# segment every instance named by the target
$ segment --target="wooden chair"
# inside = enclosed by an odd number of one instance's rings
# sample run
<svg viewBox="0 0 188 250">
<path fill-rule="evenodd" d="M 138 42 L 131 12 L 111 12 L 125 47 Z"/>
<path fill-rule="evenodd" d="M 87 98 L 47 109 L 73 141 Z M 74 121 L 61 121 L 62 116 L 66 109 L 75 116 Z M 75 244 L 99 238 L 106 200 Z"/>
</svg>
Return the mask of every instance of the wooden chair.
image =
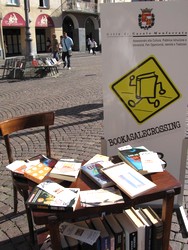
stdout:
<svg viewBox="0 0 188 250">
<path fill-rule="evenodd" d="M 4 139 L 9 163 L 12 163 L 14 160 L 12 148 L 12 146 L 10 142 L 10 135 L 16 132 L 27 129 L 31 128 L 44 126 L 45 136 L 46 151 L 46 155 L 47 157 L 51 157 L 50 141 L 50 137 L 49 126 L 54 124 L 54 116 L 55 118 L 54 112 L 50 111 L 52 112 L 48 112 L 33 114 L 17 117 L 0 122 L 0 134 Z M 23 196 L 24 200 L 24 203 L 28 198 L 28 183 L 26 178 L 21 178 L 17 176 L 15 176 L 12 172 L 13 189 L 14 207 L 14 211 L 16 214 L 17 210 L 18 200 L 17 196 L 18 192 Z M 27 205 L 25 203 L 25 206 L 28 222 L 30 238 L 33 243 L 35 242 L 33 223 L 31 212 Z"/>
</svg>

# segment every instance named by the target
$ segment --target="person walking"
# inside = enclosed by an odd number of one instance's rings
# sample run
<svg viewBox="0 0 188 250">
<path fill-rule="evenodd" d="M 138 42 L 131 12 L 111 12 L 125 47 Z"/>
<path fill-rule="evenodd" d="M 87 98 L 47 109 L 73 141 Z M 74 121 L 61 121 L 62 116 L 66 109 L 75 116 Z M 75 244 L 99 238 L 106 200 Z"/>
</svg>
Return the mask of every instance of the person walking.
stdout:
<svg viewBox="0 0 188 250">
<path fill-rule="evenodd" d="M 46 48 L 47 52 L 51 52 L 51 41 L 49 37 L 48 36 L 46 43 Z"/>
<path fill-rule="evenodd" d="M 58 62 L 59 58 L 59 45 L 57 37 L 56 39 L 56 34 L 53 34 L 52 37 L 52 48 L 53 58 L 55 58 Z"/>
<path fill-rule="evenodd" d="M 71 69 L 70 60 L 70 58 L 72 54 L 72 47 L 74 44 L 72 38 L 70 38 L 67 34 L 67 32 L 63 32 L 62 45 L 62 59 L 64 64 L 64 68 L 68 67 L 66 68 Z"/>
<path fill-rule="evenodd" d="M 92 49 L 93 55 L 96 55 L 96 51 L 97 45 L 96 41 L 93 39 L 91 40 L 91 44 L 90 48 Z"/>
<path fill-rule="evenodd" d="M 87 40 L 87 48 L 89 53 L 90 53 L 91 45 L 91 39 L 89 37 Z"/>
</svg>

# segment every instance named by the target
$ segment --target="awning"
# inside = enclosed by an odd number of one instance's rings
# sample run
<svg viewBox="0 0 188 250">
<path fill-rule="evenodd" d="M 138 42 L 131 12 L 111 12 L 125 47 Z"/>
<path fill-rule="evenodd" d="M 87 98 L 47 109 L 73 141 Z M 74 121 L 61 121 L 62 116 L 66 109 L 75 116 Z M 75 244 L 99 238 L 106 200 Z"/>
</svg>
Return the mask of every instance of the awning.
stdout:
<svg viewBox="0 0 188 250">
<path fill-rule="evenodd" d="M 15 12 L 11 12 L 7 14 L 6 14 L 2 21 L 2 26 L 5 27 L 25 27 L 25 21 L 21 15 Z"/>
<path fill-rule="evenodd" d="M 54 27 L 54 23 L 52 19 L 49 15 L 45 14 L 40 14 L 37 18 L 36 20 L 35 27 Z"/>
</svg>

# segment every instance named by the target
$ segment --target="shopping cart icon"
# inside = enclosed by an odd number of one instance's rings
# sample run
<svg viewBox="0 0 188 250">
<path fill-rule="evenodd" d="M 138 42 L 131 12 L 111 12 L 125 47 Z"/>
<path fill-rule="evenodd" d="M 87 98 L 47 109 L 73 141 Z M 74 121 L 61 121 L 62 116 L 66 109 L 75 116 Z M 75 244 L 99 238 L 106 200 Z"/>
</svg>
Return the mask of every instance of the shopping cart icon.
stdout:
<svg viewBox="0 0 188 250">
<path fill-rule="evenodd" d="M 148 72 L 148 73 L 137 75 L 135 78 L 135 75 L 131 75 L 129 79 L 130 79 L 129 86 L 133 86 L 136 87 L 135 90 L 135 96 L 137 100 L 136 101 L 132 100 L 130 100 L 128 101 L 128 105 L 131 107 L 137 107 L 135 106 L 143 100 L 143 99 L 147 99 L 148 103 L 153 105 L 155 108 L 159 107 L 160 103 L 159 99 L 157 99 L 157 94 L 164 95 L 166 92 L 166 90 L 162 88 L 162 82 L 158 82 L 158 75 L 155 74 L 155 72 Z M 158 92 L 158 88 L 156 87 L 159 87 L 159 91 Z"/>
</svg>

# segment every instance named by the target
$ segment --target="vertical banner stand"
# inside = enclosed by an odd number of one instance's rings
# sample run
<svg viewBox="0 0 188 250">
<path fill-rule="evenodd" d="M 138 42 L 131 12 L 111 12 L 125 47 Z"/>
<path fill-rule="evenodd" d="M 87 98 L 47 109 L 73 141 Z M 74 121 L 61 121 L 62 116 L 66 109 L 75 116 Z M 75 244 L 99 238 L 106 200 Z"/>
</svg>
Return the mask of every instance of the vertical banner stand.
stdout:
<svg viewBox="0 0 188 250">
<path fill-rule="evenodd" d="M 167 170 L 174 176 L 184 184 L 185 178 L 185 172 L 188 144 L 185 138 L 186 130 L 186 118 L 188 94 L 187 89 L 188 38 L 188 17 L 187 13 L 188 5 L 188 1 L 161 1 L 157 2 L 149 1 L 143 2 L 113 3 L 109 3 L 101 4 L 101 33 L 103 53 L 102 52 L 103 84 L 104 124 L 104 138 L 101 139 L 101 152 L 110 156 L 117 155 L 117 148 L 125 145 L 138 146 L 144 146 L 150 150 L 156 152 L 162 152 L 167 163 Z M 187 223 L 185 214 L 182 211 L 184 187 L 182 185 L 182 193 L 175 198 L 175 206 L 179 207 L 178 212 L 183 219 L 185 226 L 185 231 L 187 231 Z"/>
</svg>

